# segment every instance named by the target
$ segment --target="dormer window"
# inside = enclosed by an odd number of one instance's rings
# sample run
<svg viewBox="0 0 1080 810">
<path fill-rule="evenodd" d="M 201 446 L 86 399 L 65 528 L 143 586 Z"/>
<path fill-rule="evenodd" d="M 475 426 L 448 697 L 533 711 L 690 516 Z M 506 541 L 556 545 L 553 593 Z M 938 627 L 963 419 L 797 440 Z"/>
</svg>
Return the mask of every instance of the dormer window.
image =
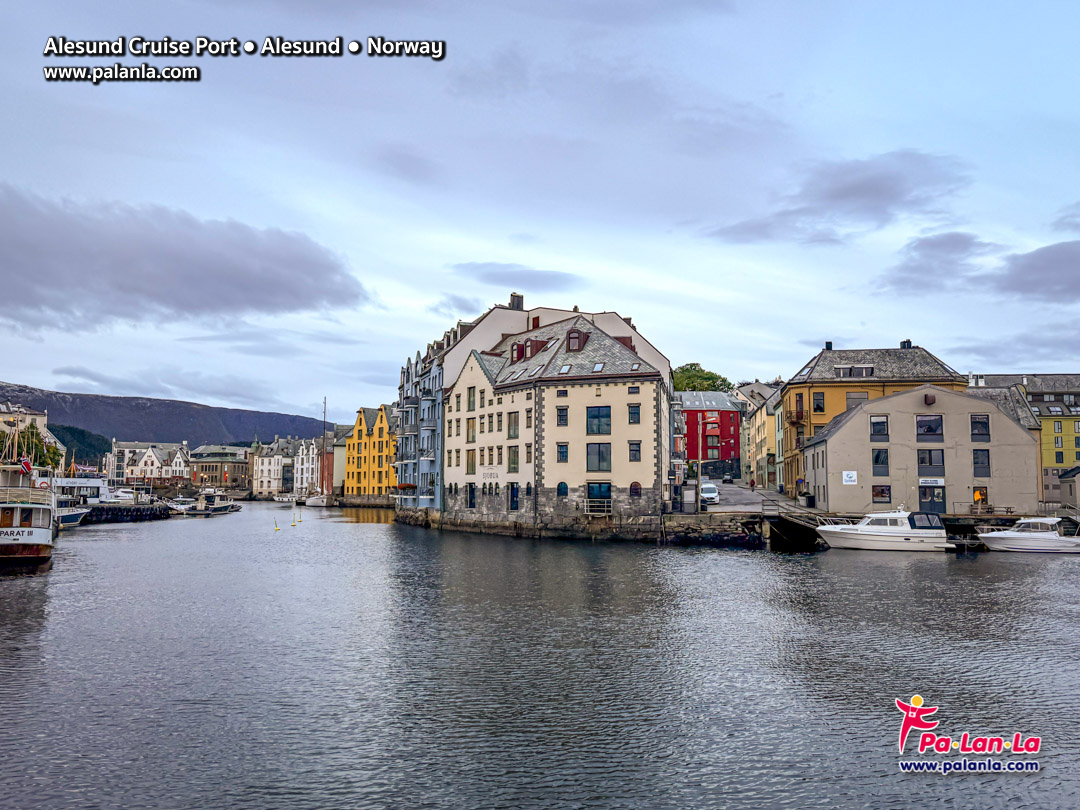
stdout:
<svg viewBox="0 0 1080 810">
<path fill-rule="evenodd" d="M 568 351 L 573 352 L 580 351 L 583 345 L 583 333 L 575 328 L 568 333 Z"/>
<path fill-rule="evenodd" d="M 638 371 L 640 368 L 641 364 L 639 363 L 633 363 L 630 368 L 631 371 Z"/>
<path fill-rule="evenodd" d="M 839 378 L 862 377 L 868 377 L 873 376 L 873 366 L 867 365 L 855 365 L 851 366 L 834 366 L 835 376 Z"/>
<path fill-rule="evenodd" d="M 598 362 L 600 363 L 595 363 L 593 369 L 593 373 L 601 372 L 604 367 L 604 362 Z"/>
</svg>

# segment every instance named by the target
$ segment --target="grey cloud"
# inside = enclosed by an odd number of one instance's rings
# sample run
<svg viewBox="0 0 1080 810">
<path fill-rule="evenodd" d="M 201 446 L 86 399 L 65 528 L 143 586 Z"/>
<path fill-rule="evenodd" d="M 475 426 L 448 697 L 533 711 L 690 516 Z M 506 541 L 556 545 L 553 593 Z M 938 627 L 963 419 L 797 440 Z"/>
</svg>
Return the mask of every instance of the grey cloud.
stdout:
<svg viewBox="0 0 1080 810">
<path fill-rule="evenodd" d="M 1018 371 L 1029 371 L 1037 364 L 1042 371 L 1049 371 L 1064 360 L 1069 363 L 1069 358 L 1063 356 L 1060 341 L 1048 340 L 1045 329 L 1036 328 L 1029 332 L 997 336 L 992 339 L 954 345 L 948 348 L 949 357 L 962 356 L 973 359 L 972 367 L 1000 373 L 1007 373 L 1011 370 Z M 1061 328 L 1061 334 L 1075 334 L 1080 328 L 1080 321 Z"/>
<path fill-rule="evenodd" d="M 435 186 L 442 182 L 442 171 L 437 163 L 404 144 L 384 144 L 376 154 L 377 165 L 386 174 L 413 184 L 424 186 Z"/>
<path fill-rule="evenodd" d="M 972 260 L 1000 249 L 1000 245 L 980 240 L 972 234 L 963 232 L 948 232 L 911 239 L 901 250 L 901 262 L 888 270 L 880 280 L 882 287 L 899 291 L 917 293 L 932 289 L 944 289 L 964 280 L 969 276 L 979 271 L 979 266 Z"/>
<path fill-rule="evenodd" d="M 67 378 L 84 387 L 85 392 L 121 396 L 138 396 L 179 399 L 194 399 L 210 398 L 237 405 L 262 407 L 280 404 L 276 389 L 262 381 L 228 375 L 213 375 L 165 366 L 151 368 L 126 376 L 109 375 L 81 366 L 64 366 L 52 370 L 53 375 Z"/>
<path fill-rule="evenodd" d="M 452 269 L 459 275 L 490 285 L 541 292 L 567 290 L 580 285 L 584 280 L 575 274 L 559 271 L 540 270 L 529 266 L 513 263 L 483 262 L 468 262 L 451 265 Z"/>
<path fill-rule="evenodd" d="M 1054 303 L 1071 303 L 1080 299 L 1080 241 L 1067 241 L 1048 245 L 1026 253 L 1014 254 L 1005 257 L 1001 271 L 990 278 L 991 283 L 1000 291 L 1031 299 Z"/>
<path fill-rule="evenodd" d="M 203 334 L 179 338 L 182 342 L 199 343 L 209 343 L 225 347 L 231 352 L 255 356 L 274 357 L 295 357 L 308 355 L 318 350 L 320 344 L 328 344 L 336 346 L 359 346 L 365 341 L 323 330 L 288 329 L 280 327 L 269 328 L 246 325 Z"/>
<path fill-rule="evenodd" d="M 1062 208 L 1058 213 L 1058 216 L 1051 225 L 1054 230 L 1061 231 L 1073 231 L 1080 232 L 1080 202 Z"/>
<path fill-rule="evenodd" d="M 62 321 L 67 329 L 90 329 L 110 320 L 136 321 L 256 313 L 276 314 L 365 303 L 370 296 L 337 255 L 300 233 L 255 228 L 235 221 L 201 220 L 185 212 L 159 206 L 138 207 L 117 203 L 90 204 L 47 199 L 0 183 L 0 237 L 5 303 L 0 318 L 33 323 Z"/>
<path fill-rule="evenodd" d="M 708 235 L 730 242 L 792 241 L 810 244 L 839 244 L 859 230 L 877 230 L 905 215 L 941 214 L 940 207 L 948 197 L 967 185 L 969 179 L 960 163 L 954 158 L 927 154 L 916 150 L 898 150 L 862 160 L 828 161 L 816 164 L 805 175 L 798 190 L 784 198 L 781 207 L 764 216 L 746 219 L 716 229 Z"/>
<path fill-rule="evenodd" d="M 438 301 L 427 308 L 430 312 L 451 318 L 460 315 L 470 316 L 478 314 L 485 308 L 481 299 L 449 294 L 444 294 Z"/>
</svg>

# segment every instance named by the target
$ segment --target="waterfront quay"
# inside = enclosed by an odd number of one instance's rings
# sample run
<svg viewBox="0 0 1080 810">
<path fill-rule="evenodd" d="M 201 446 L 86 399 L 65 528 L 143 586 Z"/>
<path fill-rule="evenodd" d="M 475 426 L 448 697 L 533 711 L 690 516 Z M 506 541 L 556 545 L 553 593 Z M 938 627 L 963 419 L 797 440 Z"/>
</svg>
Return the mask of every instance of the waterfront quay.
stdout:
<svg viewBox="0 0 1080 810">
<path fill-rule="evenodd" d="M 101 807 L 475 808 L 480 807 L 687 808 L 956 806 L 1065 808 L 1080 804 L 1080 731 L 1069 709 L 1080 688 L 1075 666 L 1080 647 L 1070 606 L 1080 602 L 1080 562 L 1072 555 L 940 555 L 829 551 L 794 555 L 630 543 L 546 541 L 428 530 L 396 524 L 390 509 L 305 510 L 294 528 L 275 504 L 253 503 L 224 518 L 85 526 L 61 537 L 49 575 L 0 579 L 0 712 L 3 718 L 0 807 L 26 810 Z M 1043 736 L 1035 774 L 900 774 L 897 765 L 898 699 L 918 693 L 938 707 L 943 730 L 995 733 L 1014 728 Z"/>
</svg>

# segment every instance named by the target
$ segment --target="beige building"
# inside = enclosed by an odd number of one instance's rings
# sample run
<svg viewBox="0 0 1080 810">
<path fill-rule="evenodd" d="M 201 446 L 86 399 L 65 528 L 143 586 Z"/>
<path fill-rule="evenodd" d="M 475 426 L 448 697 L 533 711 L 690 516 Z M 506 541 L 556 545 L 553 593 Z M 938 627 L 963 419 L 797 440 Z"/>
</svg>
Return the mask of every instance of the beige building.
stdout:
<svg viewBox="0 0 1080 810">
<path fill-rule="evenodd" d="M 953 391 L 939 386 L 925 385 L 856 404 L 817 431 L 802 449 L 807 491 L 815 498 L 817 507 L 839 513 L 862 513 L 895 509 L 902 505 L 909 510 L 956 514 L 1011 508 L 1016 513 L 1036 513 L 1040 490 L 1040 426 L 1018 388 L 981 389 L 977 394 Z"/>
<path fill-rule="evenodd" d="M 749 413 L 744 423 L 749 456 L 750 478 L 754 480 L 757 486 L 773 490 L 777 490 L 776 437 L 776 423 L 775 414 L 780 402 L 780 390 L 776 389 Z"/>
<path fill-rule="evenodd" d="M 630 337 L 609 335 L 588 317 L 573 316 L 562 321 L 503 338 L 490 351 L 473 351 L 444 397 L 444 474 L 443 513 L 447 521 L 566 527 L 595 516 L 631 517 L 661 514 L 670 493 L 667 475 L 670 465 L 670 377 L 642 358 Z"/>
</svg>

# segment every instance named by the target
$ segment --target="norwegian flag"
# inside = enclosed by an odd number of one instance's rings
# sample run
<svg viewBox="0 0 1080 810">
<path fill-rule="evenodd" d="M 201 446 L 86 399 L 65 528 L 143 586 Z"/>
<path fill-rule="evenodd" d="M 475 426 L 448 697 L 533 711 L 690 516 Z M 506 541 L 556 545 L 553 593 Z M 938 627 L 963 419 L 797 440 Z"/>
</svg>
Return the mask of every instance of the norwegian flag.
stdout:
<svg viewBox="0 0 1080 810">
<path fill-rule="evenodd" d="M 25 475 L 29 475 L 33 472 L 32 464 L 30 459 L 26 454 L 20 459 L 21 473 Z"/>
</svg>

